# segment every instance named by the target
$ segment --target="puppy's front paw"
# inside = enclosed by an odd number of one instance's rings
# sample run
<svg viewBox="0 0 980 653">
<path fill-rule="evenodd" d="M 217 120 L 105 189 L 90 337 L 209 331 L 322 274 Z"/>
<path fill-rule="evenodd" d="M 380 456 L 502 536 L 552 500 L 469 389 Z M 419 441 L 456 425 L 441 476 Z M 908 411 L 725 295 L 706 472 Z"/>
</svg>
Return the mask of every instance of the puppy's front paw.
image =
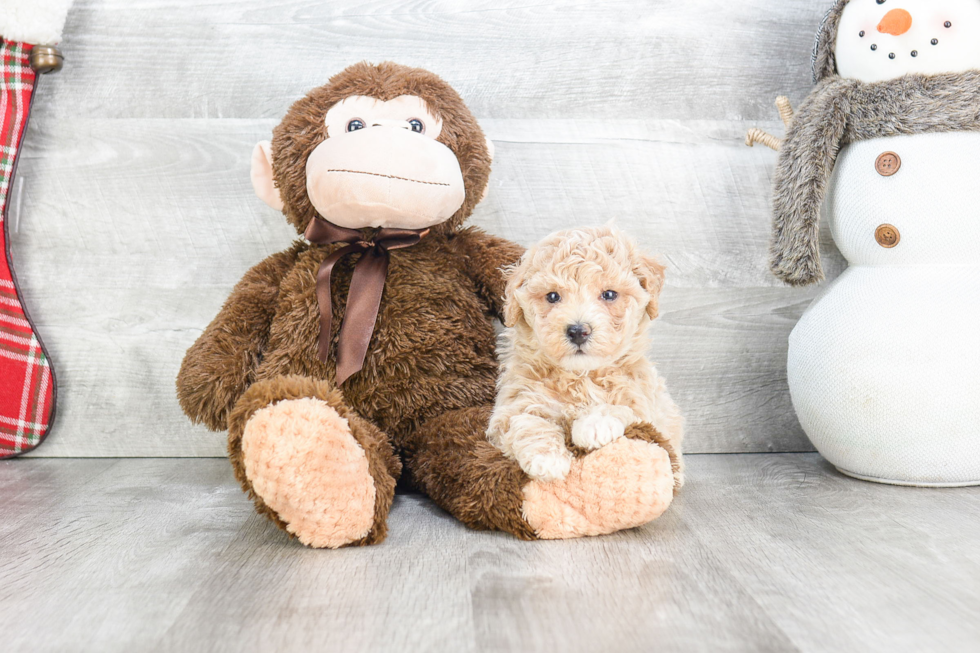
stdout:
<svg viewBox="0 0 980 653">
<path fill-rule="evenodd" d="M 570 453 L 566 452 L 558 453 L 551 452 L 536 454 L 528 460 L 519 462 L 521 467 L 529 477 L 535 480 L 546 482 L 561 480 L 567 477 L 571 467 L 572 457 Z"/>
<path fill-rule="evenodd" d="M 625 429 L 623 422 L 618 419 L 596 413 L 592 413 L 574 421 L 572 428 L 572 440 L 574 444 L 588 450 L 594 450 L 604 446 L 623 436 Z"/>
</svg>

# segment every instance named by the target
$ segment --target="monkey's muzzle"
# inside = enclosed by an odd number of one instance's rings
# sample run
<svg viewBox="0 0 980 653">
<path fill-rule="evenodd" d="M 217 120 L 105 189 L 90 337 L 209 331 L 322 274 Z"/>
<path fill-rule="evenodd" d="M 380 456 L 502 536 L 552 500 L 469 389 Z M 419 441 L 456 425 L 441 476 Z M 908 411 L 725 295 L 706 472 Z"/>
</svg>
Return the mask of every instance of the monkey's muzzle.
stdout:
<svg viewBox="0 0 980 653">
<path fill-rule="evenodd" d="M 388 126 L 374 126 L 330 137 L 316 147 L 307 162 L 307 193 L 314 207 L 323 218 L 339 226 L 355 229 L 368 227 L 418 229 L 433 226 L 446 221 L 462 206 L 465 196 L 464 184 L 458 160 L 449 148 L 433 139 L 406 129 Z"/>
</svg>

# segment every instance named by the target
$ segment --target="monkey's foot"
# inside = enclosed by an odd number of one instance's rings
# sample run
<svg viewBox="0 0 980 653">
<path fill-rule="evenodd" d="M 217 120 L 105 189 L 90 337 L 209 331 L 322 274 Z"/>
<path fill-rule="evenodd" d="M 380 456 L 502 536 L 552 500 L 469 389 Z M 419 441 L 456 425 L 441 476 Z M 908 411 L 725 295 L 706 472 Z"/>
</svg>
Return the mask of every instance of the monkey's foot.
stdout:
<svg viewBox="0 0 980 653">
<path fill-rule="evenodd" d="M 337 548 L 366 538 L 374 525 L 376 489 L 365 452 L 353 435 L 348 421 L 324 401 L 312 397 L 281 401 L 256 411 L 246 424 L 242 439 L 242 454 L 245 472 L 253 490 L 303 544 L 316 548 Z"/>
<path fill-rule="evenodd" d="M 666 450 L 654 443 L 626 438 L 620 438 L 610 444 L 573 462 L 568 476 L 564 480 L 546 482 L 532 481 L 524 486 L 523 516 L 540 539 L 564 539 L 605 534 L 642 525 L 659 517 L 672 502 L 674 479 L 670 458 Z"/>
</svg>

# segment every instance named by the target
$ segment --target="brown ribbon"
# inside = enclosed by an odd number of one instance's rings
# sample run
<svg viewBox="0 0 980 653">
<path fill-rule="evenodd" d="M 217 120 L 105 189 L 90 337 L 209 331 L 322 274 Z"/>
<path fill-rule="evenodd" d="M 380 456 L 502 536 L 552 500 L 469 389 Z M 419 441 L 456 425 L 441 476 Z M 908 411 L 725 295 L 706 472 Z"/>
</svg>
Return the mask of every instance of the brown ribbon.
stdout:
<svg viewBox="0 0 980 653">
<path fill-rule="evenodd" d="M 378 315 L 390 257 L 389 251 L 409 247 L 416 244 L 428 233 L 429 229 L 418 230 L 385 228 L 378 231 L 367 241 L 361 231 L 338 226 L 318 217 L 309 223 L 305 236 L 311 243 L 321 245 L 340 243 L 350 243 L 331 254 L 321 263 L 317 275 L 316 292 L 320 315 L 320 330 L 318 342 L 318 358 L 325 363 L 328 359 L 332 333 L 331 273 L 336 263 L 350 254 L 361 253 L 360 257 L 355 264 L 349 288 L 345 315 L 339 332 L 336 362 L 337 384 L 341 383 L 362 368 Z"/>
</svg>

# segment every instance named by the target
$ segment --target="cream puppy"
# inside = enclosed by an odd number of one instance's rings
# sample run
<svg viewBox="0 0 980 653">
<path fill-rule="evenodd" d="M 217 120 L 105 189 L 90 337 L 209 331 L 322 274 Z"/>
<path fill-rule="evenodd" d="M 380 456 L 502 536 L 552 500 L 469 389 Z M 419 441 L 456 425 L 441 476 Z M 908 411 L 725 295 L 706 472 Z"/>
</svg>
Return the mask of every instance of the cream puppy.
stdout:
<svg viewBox="0 0 980 653">
<path fill-rule="evenodd" d="M 658 298 L 664 279 L 664 266 L 638 251 L 635 243 L 615 227 L 607 226 L 558 231 L 527 251 L 516 267 L 510 270 L 504 307 L 506 328 L 499 351 L 501 367 L 496 404 L 487 430 L 488 441 L 517 462 L 532 479 L 546 481 L 561 480 L 568 474 L 573 457 L 567 442 L 590 452 L 622 437 L 630 424 L 646 422 L 654 426 L 679 456 L 684 420 L 647 354 L 649 346 L 648 328 L 658 313 Z M 682 483 L 679 468 L 676 484 Z"/>
</svg>

